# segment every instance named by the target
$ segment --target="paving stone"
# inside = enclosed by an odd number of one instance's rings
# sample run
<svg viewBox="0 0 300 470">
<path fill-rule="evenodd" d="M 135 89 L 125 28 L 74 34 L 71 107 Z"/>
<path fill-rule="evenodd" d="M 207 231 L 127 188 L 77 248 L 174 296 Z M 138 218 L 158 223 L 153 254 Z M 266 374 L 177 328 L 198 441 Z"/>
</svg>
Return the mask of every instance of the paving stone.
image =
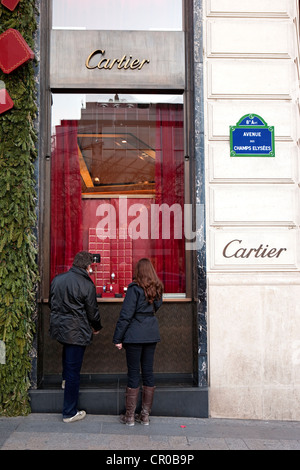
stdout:
<svg viewBox="0 0 300 470">
<path fill-rule="evenodd" d="M 88 415 L 84 420 L 73 423 L 63 423 L 61 415 L 57 414 L 32 414 L 26 417 L 8 418 L 0 417 L 0 450 L 106 450 L 110 451 L 133 450 L 137 451 L 142 450 L 167 452 L 169 450 L 187 453 L 199 450 L 300 450 L 300 422 L 264 421 L 184 418 L 158 417 L 153 417 L 149 426 L 136 425 L 131 427 L 119 423 L 117 416 L 108 416 Z"/>
</svg>

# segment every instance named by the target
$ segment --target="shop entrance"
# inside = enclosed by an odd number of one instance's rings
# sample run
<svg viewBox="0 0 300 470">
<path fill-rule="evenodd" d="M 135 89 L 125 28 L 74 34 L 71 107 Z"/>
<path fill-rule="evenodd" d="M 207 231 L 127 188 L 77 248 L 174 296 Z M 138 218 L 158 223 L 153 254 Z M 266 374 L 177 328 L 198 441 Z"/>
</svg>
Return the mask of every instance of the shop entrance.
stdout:
<svg viewBox="0 0 300 470">
<path fill-rule="evenodd" d="M 121 410 L 126 380 L 125 356 L 113 346 L 112 337 L 128 282 L 131 278 L 134 264 L 140 257 L 149 256 L 165 286 L 164 303 L 158 313 L 161 337 L 155 357 L 154 371 L 158 389 L 153 415 L 207 417 L 207 389 L 198 387 L 198 316 L 199 302 L 195 301 L 197 272 L 194 248 L 185 249 L 184 205 L 192 203 L 194 182 L 192 177 L 193 133 L 193 58 L 187 48 L 192 28 L 192 2 L 168 0 L 151 2 L 112 2 L 88 0 L 89 8 L 84 3 L 53 0 L 44 4 L 42 21 L 46 22 L 44 31 L 51 30 L 51 44 L 46 33 L 42 38 L 45 50 L 49 51 L 50 63 L 44 64 L 45 87 L 41 94 L 46 118 L 41 120 L 41 155 L 46 157 L 41 167 L 41 204 L 44 209 L 40 219 L 42 245 L 40 249 L 40 266 L 41 274 L 38 352 L 38 389 L 31 392 L 33 412 L 60 412 L 62 396 L 61 383 L 61 346 L 49 337 L 49 311 L 48 300 L 50 283 L 53 276 L 70 268 L 76 251 L 87 249 L 96 256 L 92 276 L 96 286 L 103 327 L 86 351 L 82 368 L 81 405 L 89 413 L 117 414 Z M 136 71 L 132 62 L 121 61 L 126 53 L 126 60 L 138 58 L 145 61 L 144 67 Z M 101 57 L 93 55 L 86 66 L 87 59 L 96 49 L 103 50 Z M 50 103 L 52 103 L 51 142 L 49 129 Z"/>
<path fill-rule="evenodd" d="M 193 384 L 193 305 L 187 293 L 189 289 L 186 273 L 188 269 L 185 250 L 184 215 L 185 193 L 184 180 L 184 146 L 183 95 L 103 95 L 53 94 L 52 121 L 51 186 L 50 199 L 51 212 L 50 235 L 50 283 L 54 276 L 69 269 L 77 252 L 85 249 L 95 255 L 91 277 L 95 283 L 103 327 L 101 334 L 93 338 L 93 344 L 87 348 L 82 369 L 83 380 L 90 386 L 106 382 L 110 385 L 126 378 L 125 356 L 113 347 L 112 338 L 127 286 L 131 282 L 135 263 L 142 257 L 150 258 L 164 285 L 164 304 L 157 314 L 160 326 L 162 340 L 157 349 L 155 368 L 157 378 L 163 383 L 178 383 Z M 61 368 L 61 346 L 49 338 L 49 310 L 46 303 L 43 308 L 43 332 L 44 338 L 43 385 L 59 387 Z"/>
</svg>

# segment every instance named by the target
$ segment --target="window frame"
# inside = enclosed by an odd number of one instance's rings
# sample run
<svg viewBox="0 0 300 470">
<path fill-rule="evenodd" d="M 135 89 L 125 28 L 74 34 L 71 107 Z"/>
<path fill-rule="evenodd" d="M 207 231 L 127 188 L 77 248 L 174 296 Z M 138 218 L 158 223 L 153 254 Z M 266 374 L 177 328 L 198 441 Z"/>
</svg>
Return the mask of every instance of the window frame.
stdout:
<svg viewBox="0 0 300 470">
<path fill-rule="evenodd" d="M 41 74 L 44 78 L 41 84 L 40 108 L 44 119 L 40 123 L 40 151 L 42 156 L 39 168 L 39 177 L 41 185 L 39 193 L 39 232 L 41 241 L 39 251 L 40 278 L 41 278 L 38 296 L 40 303 L 48 302 L 50 282 L 50 215 L 50 170 L 51 148 L 51 107 L 50 68 L 49 60 L 50 54 L 50 34 L 52 27 L 52 2 L 45 2 L 41 7 L 41 20 L 45 26 L 41 39 L 41 60 L 40 64 Z M 193 159 L 193 131 L 192 127 L 193 121 L 193 103 L 192 98 L 193 94 L 190 86 L 192 74 L 191 68 L 187 66 L 192 60 L 190 52 L 187 48 L 190 18 L 184 13 L 192 7 L 191 0 L 184 1 L 182 3 L 183 13 L 182 17 L 186 40 L 186 63 L 185 68 L 187 77 L 185 90 L 182 90 L 184 109 L 184 175 L 185 203 L 192 204 L 195 208 L 195 195 L 191 183 L 194 172 Z M 189 302 L 196 299 L 197 288 L 195 279 L 196 269 L 196 252 L 185 250 L 186 268 L 186 298 L 166 297 L 167 302 Z M 55 89 L 55 93 L 79 93 L 83 90 Z M 144 94 L 146 92 L 134 89 L 126 90 L 125 93 Z M 99 299 L 99 302 L 119 302 L 123 299 Z M 169 89 L 168 93 L 178 94 L 181 90 Z M 155 90 L 155 94 L 160 93 L 166 94 L 166 90 L 161 90 L 159 88 Z M 95 89 L 89 92 L 94 93 Z M 111 93 L 112 89 L 106 92 Z M 88 89 L 83 91 L 87 93 Z"/>
</svg>

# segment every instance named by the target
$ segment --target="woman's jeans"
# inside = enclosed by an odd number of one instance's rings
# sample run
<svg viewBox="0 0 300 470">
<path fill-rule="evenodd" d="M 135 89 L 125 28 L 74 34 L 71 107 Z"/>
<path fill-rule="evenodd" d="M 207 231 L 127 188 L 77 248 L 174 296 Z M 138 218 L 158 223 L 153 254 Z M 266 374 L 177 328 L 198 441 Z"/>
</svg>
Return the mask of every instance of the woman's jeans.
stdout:
<svg viewBox="0 0 300 470">
<path fill-rule="evenodd" d="M 154 387 L 153 365 L 156 343 L 127 343 L 123 345 L 126 351 L 126 358 L 127 362 L 128 374 L 127 386 L 130 388 L 138 388 L 140 383 L 140 368 L 142 373 L 142 382 L 144 386 Z"/>
<path fill-rule="evenodd" d="M 77 414 L 77 405 L 79 393 L 80 377 L 80 373 L 83 360 L 84 353 L 86 347 L 77 345 L 63 344 L 63 353 L 62 357 L 63 367 L 63 378 L 66 382 L 65 383 L 64 395 L 63 412 L 63 418 L 69 418 Z"/>
</svg>

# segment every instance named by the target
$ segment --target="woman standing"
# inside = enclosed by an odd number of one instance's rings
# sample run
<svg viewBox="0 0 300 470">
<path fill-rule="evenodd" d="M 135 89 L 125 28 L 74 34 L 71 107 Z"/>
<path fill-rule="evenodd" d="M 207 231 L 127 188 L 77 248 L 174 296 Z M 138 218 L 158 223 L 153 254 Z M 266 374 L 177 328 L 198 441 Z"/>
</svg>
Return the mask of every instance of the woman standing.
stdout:
<svg viewBox="0 0 300 470">
<path fill-rule="evenodd" d="M 141 368 L 143 385 L 142 392 L 142 409 L 136 420 L 142 424 L 149 425 L 149 415 L 151 410 L 155 388 L 154 384 L 153 367 L 154 356 L 156 344 L 160 341 L 159 327 L 155 313 L 162 304 L 163 284 L 159 279 L 150 260 L 146 258 L 142 258 L 136 265 L 133 282 L 129 285 L 115 330 L 113 338 L 113 342 L 120 351 L 124 345 L 126 352 L 126 356 L 128 372 L 128 378 L 126 392 L 126 410 L 125 414 L 120 416 L 120 421 L 125 424 L 132 426 L 135 424 L 135 415 L 134 415 L 139 393 L 140 373 Z"/>
</svg>

